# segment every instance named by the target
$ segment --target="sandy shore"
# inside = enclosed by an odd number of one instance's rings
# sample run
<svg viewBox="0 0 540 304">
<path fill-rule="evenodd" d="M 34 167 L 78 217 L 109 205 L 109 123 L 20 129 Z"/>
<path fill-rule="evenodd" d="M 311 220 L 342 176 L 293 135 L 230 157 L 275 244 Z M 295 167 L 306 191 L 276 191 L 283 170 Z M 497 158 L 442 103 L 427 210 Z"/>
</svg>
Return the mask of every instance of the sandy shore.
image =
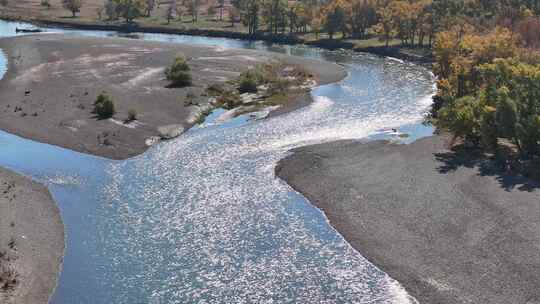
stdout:
<svg viewBox="0 0 540 304">
<path fill-rule="evenodd" d="M 206 88 L 210 85 L 236 79 L 241 72 L 254 65 L 280 59 L 291 65 L 300 65 L 313 74 L 320 84 L 335 82 L 345 77 L 345 71 L 338 65 L 311 60 L 256 51 L 185 45 L 115 38 L 91 38 L 57 34 L 44 34 L 0 40 L 0 47 L 7 54 L 9 61 L 8 71 L 0 84 L 0 128 L 26 138 L 112 159 L 125 159 L 145 152 L 153 138 L 180 134 L 193 125 L 202 112 L 209 107 L 210 98 L 206 93 Z M 164 71 L 178 54 L 187 58 L 192 69 L 194 87 L 178 89 L 167 88 L 168 83 L 164 76 Z M 91 113 L 96 96 L 103 91 L 109 93 L 115 101 L 117 113 L 113 119 L 99 120 Z M 128 124 L 123 123 L 132 108 L 138 112 L 138 121 Z M 188 94 L 195 96 L 195 105 L 185 105 L 185 99 Z M 296 98 L 291 110 L 304 104 L 304 98 Z"/>
<path fill-rule="evenodd" d="M 30 180 L 4 169 L 0 169 L 0 303 L 7 304 L 27 304 L 47 303 L 50 295 L 56 286 L 57 277 L 63 257 L 64 245 L 64 236 L 63 225 L 58 208 L 45 187 Z"/>
<path fill-rule="evenodd" d="M 461 155 L 447 149 L 447 140 L 442 137 L 431 137 L 406 145 L 397 145 L 382 141 L 365 143 L 347 141 L 313 146 L 296 149 L 292 155 L 281 161 L 276 169 L 276 173 L 326 213 L 333 226 L 361 253 L 376 265 L 403 284 L 408 291 L 422 303 L 488 303 L 492 304 L 523 303 L 540 303 L 540 184 L 493 170 L 493 166 L 487 160 L 472 160 L 465 154 Z"/>
</svg>

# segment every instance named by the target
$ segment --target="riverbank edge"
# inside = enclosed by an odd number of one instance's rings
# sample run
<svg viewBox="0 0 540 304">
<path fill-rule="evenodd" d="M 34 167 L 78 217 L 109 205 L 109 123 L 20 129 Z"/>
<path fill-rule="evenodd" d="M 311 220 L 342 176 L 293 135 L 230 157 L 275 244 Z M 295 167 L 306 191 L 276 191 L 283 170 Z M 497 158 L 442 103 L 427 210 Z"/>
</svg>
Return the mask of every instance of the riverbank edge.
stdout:
<svg viewBox="0 0 540 304">
<path fill-rule="evenodd" d="M 7 15 L 0 15 L 0 20 L 19 22 L 26 22 L 37 26 L 84 30 L 113 31 L 128 33 L 143 33 L 166 34 L 196 36 L 201 36 L 215 38 L 225 38 L 249 41 L 260 41 L 271 43 L 290 45 L 300 44 L 317 47 L 328 50 L 346 49 L 357 52 L 368 53 L 384 57 L 391 57 L 425 66 L 430 67 L 433 61 L 432 56 L 424 56 L 407 53 L 402 51 L 401 47 L 356 47 L 354 43 L 346 41 L 325 39 L 310 41 L 294 36 L 288 35 L 273 35 L 262 33 L 251 34 L 246 33 L 230 31 L 210 29 L 183 29 L 160 26 L 140 26 L 136 24 L 131 25 L 127 24 L 114 24 L 101 22 L 99 23 L 78 22 L 74 20 L 57 20 L 38 18 L 15 17 Z"/>
<path fill-rule="evenodd" d="M 353 229 L 346 227 L 345 228 L 340 225 L 342 215 L 337 215 L 341 211 L 328 203 L 329 197 L 320 197 L 312 193 L 306 188 L 305 184 L 311 182 L 311 178 L 307 177 L 305 172 L 310 168 L 315 170 L 319 169 L 318 161 L 325 157 L 315 152 L 310 151 L 319 147 L 325 147 L 351 144 L 356 145 L 381 144 L 409 145 L 426 138 L 421 138 L 408 144 L 400 143 L 397 144 L 385 139 L 379 140 L 340 140 L 298 147 L 288 151 L 288 155 L 278 161 L 274 169 L 275 177 L 279 179 L 286 184 L 294 191 L 301 195 L 315 208 L 322 212 L 328 224 L 332 227 L 344 238 L 346 242 L 371 263 L 394 279 L 398 280 L 408 294 L 419 303 L 432 303 L 430 302 L 418 302 L 421 297 L 418 293 L 411 292 L 409 282 L 401 277 L 398 279 L 395 272 L 399 272 L 400 269 L 393 269 L 393 265 L 387 265 L 379 261 L 377 257 L 368 254 L 369 248 L 363 247 L 353 243 L 354 234 Z M 321 187 L 331 188 L 330 185 L 320 184 Z M 310 180 L 303 183 L 298 180 Z M 451 303 L 442 302 L 438 304 L 449 304 Z M 328 196 L 333 195 L 328 190 Z M 304 167 L 303 170 L 299 167 Z"/>
<path fill-rule="evenodd" d="M 56 289 L 62 268 L 65 249 L 65 232 L 63 222 L 58 205 L 46 186 L 30 178 L 5 168 L 0 168 L 0 187 L 4 188 L 0 200 L 1 220 L 0 240 L 8 238 L 14 243 L 6 248 L 0 248 L 4 253 L 4 262 L 16 275 L 17 283 L 12 291 L 0 296 L 9 304 L 25 304 L 48 303 Z M 9 223 L 9 228 L 2 227 Z"/>
<path fill-rule="evenodd" d="M 460 303 L 508 303 L 540 298 L 540 291 L 534 289 L 540 281 L 536 271 L 540 255 L 530 240 L 530 232 L 518 231 L 526 222 L 531 226 L 540 210 L 534 203 L 539 196 L 540 183 L 521 176 L 515 176 L 499 170 L 489 158 L 455 152 L 451 147 L 450 138 L 446 133 L 421 138 L 407 145 L 385 140 L 343 140 L 301 147 L 291 150 L 289 155 L 280 160 L 275 168 L 275 175 L 301 195 L 324 214 L 328 221 L 350 245 L 372 263 L 403 285 L 406 291 L 421 303 L 455 304 Z M 400 200 L 408 191 L 399 187 L 422 193 L 440 188 L 422 184 L 427 180 L 436 180 L 433 184 L 448 184 L 448 193 L 461 189 L 466 201 L 458 202 L 438 195 L 434 198 L 446 206 L 439 213 L 436 204 L 423 213 L 418 205 L 431 204 L 434 197 L 425 198 L 425 202 L 415 205 Z M 491 284 L 479 285 L 483 278 L 481 270 L 485 263 L 502 259 L 510 262 L 493 271 Z M 462 223 L 460 227 L 467 227 L 466 234 L 462 235 L 448 227 L 445 221 Z M 471 245 L 470 234 L 486 241 Z M 422 194 L 416 193 L 407 200 L 422 201 Z M 422 248 L 417 241 L 428 234 L 428 241 Z M 377 185 L 375 192 L 361 185 Z M 364 164 L 352 163 L 355 159 L 365 158 Z M 390 201 L 381 207 L 381 195 Z M 463 240 L 455 243 L 446 242 L 449 238 Z M 375 222 L 379 222 L 380 226 L 366 229 Z M 445 245 L 433 243 L 440 238 Z M 348 165 L 338 162 L 347 158 Z M 523 220 L 519 215 L 528 214 Z M 412 180 L 413 186 L 406 184 Z M 504 231 L 512 231 L 509 236 Z M 505 286 L 502 290 L 495 286 Z M 535 229 L 538 236 L 540 229 Z"/>
</svg>

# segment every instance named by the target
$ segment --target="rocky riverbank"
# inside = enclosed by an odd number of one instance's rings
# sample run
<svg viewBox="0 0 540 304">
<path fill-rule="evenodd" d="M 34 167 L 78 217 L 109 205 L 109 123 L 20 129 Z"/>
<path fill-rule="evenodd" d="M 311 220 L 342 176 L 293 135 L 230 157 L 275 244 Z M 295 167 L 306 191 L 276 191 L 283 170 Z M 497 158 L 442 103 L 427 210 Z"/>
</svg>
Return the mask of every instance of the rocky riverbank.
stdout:
<svg viewBox="0 0 540 304">
<path fill-rule="evenodd" d="M 491 303 L 495 304 L 516 303 L 540 303 L 540 184 L 521 177 L 507 174 L 496 167 L 489 159 L 471 157 L 470 153 L 448 148 L 448 138 L 437 136 L 419 140 L 409 145 L 399 145 L 381 141 L 367 143 L 351 141 L 335 142 L 295 149 L 291 155 L 280 162 L 275 173 L 325 212 L 331 223 L 360 253 L 404 285 L 408 292 L 422 303 Z"/>
</svg>

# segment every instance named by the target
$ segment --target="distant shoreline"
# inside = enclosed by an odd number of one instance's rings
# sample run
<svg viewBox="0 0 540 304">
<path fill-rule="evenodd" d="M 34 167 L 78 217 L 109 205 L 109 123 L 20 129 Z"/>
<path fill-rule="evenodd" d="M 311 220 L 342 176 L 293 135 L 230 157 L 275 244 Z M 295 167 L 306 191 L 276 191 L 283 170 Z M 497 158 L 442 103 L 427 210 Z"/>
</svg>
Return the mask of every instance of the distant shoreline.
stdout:
<svg viewBox="0 0 540 304">
<path fill-rule="evenodd" d="M 133 33 L 137 32 L 144 33 L 169 34 L 177 35 L 200 36 L 218 38 L 225 38 L 249 41 L 262 41 L 272 43 L 291 45 L 303 44 L 330 50 L 342 49 L 346 49 L 358 52 L 363 52 L 385 57 L 392 57 L 411 62 L 428 66 L 432 64 L 432 58 L 428 56 L 422 56 L 403 52 L 400 47 L 372 47 L 358 48 L 351 42 L 339 40 L 322 39 L 313 41 L 307 41 L 299 37 L 288 35 L 271 35 L 264 33 L 251 34 L 233 31 L 209 29 L 187 29 L 173 28 L 162 26 L 145 26 L 120 24 L 101 22 L 89 22 L 70 20 L 55 20 L 39 18 L 29 18 L 21 17 L 15 18 L 11 16 L 0 16 L 0 19 L 7 21 L 22 22 L 27 22 L 37 26 L 66 28 L 83 30 L 114 31 L 129 33 Z"/>
<path fill-rule="evenodd" d="M 421 303 L 455 304 L 482 303 L 502 304 L 511 303 L 537 303 L 540 299 L 540 252 L 537 247 L 540 237 L 540 183 L 518 176 L 507 175 L 485 160 L 455 153 L 448 149 L 448 140 L 441 136 L 431 136 L 406 145 L 391 144 L 385 141 L 364 142 L 352 141 L 333 142 L 293 149 L 292 154 L 279 162 L 276 168 L 276 175 L 302 194 L 314 205 L 324 211 L 331 223 L 350 244 L 369 260 L 403 285 L 407 291 Z"/>
</svg>

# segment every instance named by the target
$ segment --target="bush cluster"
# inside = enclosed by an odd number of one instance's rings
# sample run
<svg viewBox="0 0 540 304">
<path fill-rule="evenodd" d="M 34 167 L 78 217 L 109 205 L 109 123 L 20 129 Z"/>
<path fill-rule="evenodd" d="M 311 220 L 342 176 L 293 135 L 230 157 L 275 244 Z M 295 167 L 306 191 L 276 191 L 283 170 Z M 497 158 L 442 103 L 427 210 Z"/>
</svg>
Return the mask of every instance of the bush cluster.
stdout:
<svg viewBox="0 0 540 304">
<path fill-rule="evenodd" d="M 101 93 L 97 98 L 94 104 L 94 108 L 93 113 L 94 113 L 101 119 L 105 119 L 113 117 L 115 113 L 115 106 L 113 101 L 111 97 L 105 93 Z"/>
<path fill-rule="evenodd" d="M 252 69 L 254 70 L 249 70 L 242 73 L 239 78 L 239 87 L 238 89 L 240 93 L 256 93 L 258 90 L 258 86 L 264 81 L 264 77 L 262 73 L 257 69 Z"/>
<path fill-rule="evenodd" d="M 189 66 L 186 61 L 184 57 L 178 56 L 174 61 L 171 67 L 167 68 L 165 72 L 166 77 L 171 83 L 171 87 L 184 87 L 192 85 L 192 79 Z"/>
</svg>

